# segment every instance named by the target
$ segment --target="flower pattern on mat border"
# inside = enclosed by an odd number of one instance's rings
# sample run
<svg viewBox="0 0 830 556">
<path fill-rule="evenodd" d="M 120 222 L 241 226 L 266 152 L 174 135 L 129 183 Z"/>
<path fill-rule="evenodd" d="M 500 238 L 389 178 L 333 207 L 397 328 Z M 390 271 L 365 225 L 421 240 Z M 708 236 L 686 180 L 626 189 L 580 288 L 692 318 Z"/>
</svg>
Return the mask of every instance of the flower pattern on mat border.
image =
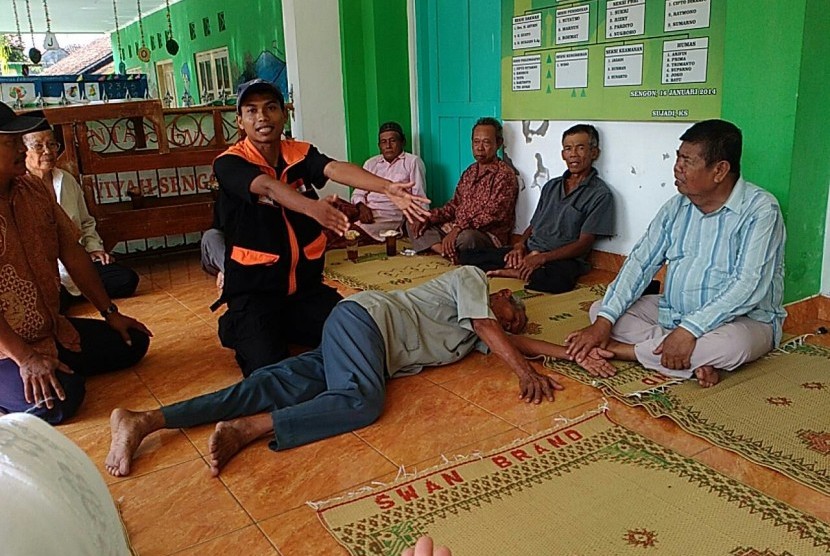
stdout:
<svg viewBox="0 0 830 556">
<path fill-rule="evenodd" d="M 629 545 L 638 546 L 645 548 L 656 547 L 657 538 L 657 532 L 647 530 L 643 528 L 644 529 L 636 529 L 628 530 L 626 534 L 623 538 Z"/>
<path fill-rule="evenodd" d="M 824 431 L 818 432 L 804 429 L 797 432 L 797 436 L 806 444 L 807 448 L 818 453 L 826 456 L 830 456 L 830 432 Z"/>
</svg>

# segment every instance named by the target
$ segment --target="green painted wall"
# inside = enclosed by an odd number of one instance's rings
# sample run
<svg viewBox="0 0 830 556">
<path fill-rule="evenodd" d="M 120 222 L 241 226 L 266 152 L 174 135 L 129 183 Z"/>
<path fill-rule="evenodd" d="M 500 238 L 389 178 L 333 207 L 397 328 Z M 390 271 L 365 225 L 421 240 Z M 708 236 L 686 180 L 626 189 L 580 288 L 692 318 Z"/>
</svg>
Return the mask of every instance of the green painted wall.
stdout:
<svg viewBox="0 0 830 556">
<path fill-rule="evenodd" d="M 224 0 L 183 0 L 171 5 L 171 17 L 174 38 L 179 42 L 180 51 L 174 56 L 170 56 L 162 43 L 152 48 L 150 35 L 160 34 L 164 44 L 167 27 L 166 10 L 160 10 L 143 18 L 143 26 L 146 46 L 152 49 L 150 63 L 142 63 L 137 57 L 135 45 L 141 45 L 140 30 L 138 21 L 120 30 L 124 61 L 128 69 L 140 68 L 152 83 L 156 82 L 155 62 L 173 59 L 177 93 L 180 98 L 186 88 L 182 75 L 182 67 L 186 62 L 191 76 L 189 90 L 195 101 L 200 101 L 196 74 L 195 53 L 228 46 L 232 83 L 238 83 L 247 63 L 253 63 L 263 51 L 268 51 L 285 62 L 285 46 L 281 0 L 251 0 L 244 2 L 228 2 Z M 116 69 L 121 60 L 117 47 L 116 33 L 111 34 Z M 217 15 L 220 11 L 224 14 L 225 30 L 220 32 Z M 203 18 L 208 18 L 211 34 L 206 36 L 204 32 Z M 195 27 L 196 39 L 191 39 L 190 30 L 191 21 Z M 129 56 L 128 45 L 132 46 L 132 56 Z"/>
<path fill-rule="evenodd" d="M 407 0 L 339 0 L 343 86 L 346 115 L 346 136 L 348 159 L 357 164 L 361 164 L 369 157 L 378 154 L 378 128 L 381 123 L 392 120 L 401 124 L 407 136 L 406 151 L 411 151 L 411 126 L 408 49 Z"/>
<path fill-rule="evenodd" d="M 788 235 L 786 257 L 785 301 L 789 302 L 806 298 L 820 291 L 830 168 L 830 112 L 826 107 L 826 87 L 830 80 L 830 40 L 830 13 L 824 0 L 791 0 L 785 3 L 768 0 L 760 3 L 741 0 L 728 0 L 724 68 L 723 118 L 735 122 L 744 133 L 743 176 L 770 191 L 779 199 L 786 222 Z"/>
<path fill-rule="evenodd" d="M 789 236 L 787 255 L 787 270 L 789 274 L 787 293 L 791 299 L 801 299 L 820 291 L 823 258 L 829 255 L 823 252 L 824 245 L 826 214 L 830 184 L 830 114 L 827 88 L 830 83 L 830 14 L 826 0 L 808 0 L 806 8 L 799 87 L 791 164 L 792 170 L 787 225 Z"/>
</svg>

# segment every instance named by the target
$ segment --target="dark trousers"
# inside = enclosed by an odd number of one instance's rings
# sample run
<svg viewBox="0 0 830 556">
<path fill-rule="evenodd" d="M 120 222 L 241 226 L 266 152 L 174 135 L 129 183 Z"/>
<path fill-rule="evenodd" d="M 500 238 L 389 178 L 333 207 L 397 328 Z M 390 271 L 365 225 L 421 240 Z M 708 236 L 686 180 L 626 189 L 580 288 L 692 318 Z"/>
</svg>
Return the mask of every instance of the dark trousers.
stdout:
<svg viewBox="0 0 830 556">
<path fill-rule="evenodd" d="M 579 277 L 584 273 L 584 264 L 574 259 L 551 261 L 532 272 L 527 283 L 527 288 L 532 290 L 556 294 L 573 290 Z M 505 257 L 512 247 L 504 247 L 493 249 L 474 249 L 459 252 L 459 264 L 476 266 L 486 271 L 505 268 Z"/>
<path fill-rule="evenodd" d="M 57 370 L 56 375 L 65 392 L 65 400 L 54 399 L 54 406 L 50 410 L 44 405 L 37 407 L 25 401 L 23 382 L 21 378 L 18 365 L 11 359 L 0 360 L 0 411 L 7 413 L 18 412 L 31 413 L 54 425 L 66 420 L 76 413 L 85 395 L 85 377 L 123 369 L 131 366 L 138 362 L 146 353 L 149 345 L 149 337 L 142 332 L 130 330 L 132 346 L 127 345 L 118 333 L 102 320 L 78 318 L 68 318 L 79 333 L 81 341 L 81 352 L 71 352 L 58 344 L 58 358 L 75 373 L 69 375 Z"/>
<path fill-rule="evenodd" d="M 98 261 L 94 261 L 94 265 L 109 297 L 114 299 L 128 297 L 132 296 L 136 290 L 139 282 L 139 275 L 133 270 L 127 267 L 117 263 L 112 263 L 105 265 Z M 60 292 L 60 312 L 64 313 L 71 303 L 79 299 L 71 294 L 62 286 Z"/>
<path fill-rule="evenodd" d="M 321 344 L 317 349 L 257 370 L 240 382 L 222 390 L 161 408 L 167 428 L 184 428 L 267 412 L 272 414 L 275 436 L 269 447 L 274 450 L 291 448 L 369 425 L 381 415 L 385 399 L 385 344 L 379 329 L 367 311 L 357 303 L 347 301 L 337 305 L 326 322 Z"/>
<path fill-rule="evenodd" d="M 257 369 L 280 361 L 289 356 L 288 343 L 314 347 L 319 344 L 325 320 L 334 307 L 342 298 L 336 290 L 321 283 L 316 286 L 283 298 L 250 295 L 235 297 L 228 302 L 228 310 L 219 320 L 219 337 L 223 346 L 233 349 L 243 375 L 247 377 Z"/>
</svg>

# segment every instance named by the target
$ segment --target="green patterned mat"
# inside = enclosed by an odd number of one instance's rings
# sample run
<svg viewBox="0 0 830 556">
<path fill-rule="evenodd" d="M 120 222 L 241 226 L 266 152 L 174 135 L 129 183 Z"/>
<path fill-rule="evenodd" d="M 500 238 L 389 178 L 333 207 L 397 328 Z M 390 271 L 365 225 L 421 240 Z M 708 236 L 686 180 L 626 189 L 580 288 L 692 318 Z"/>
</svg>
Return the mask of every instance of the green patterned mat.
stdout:
<svg viewBox="0 0 830 556">
<path fill-rule="evenodd" d="M 430 534 L 437 543 L 449 546 L 455 556 L 499 555 L 504 556 L 593 554 L 638 555 L 654 553 L 664 555 L 714 554 L 752 556 L 818 555 L 830 553 L 830 526 L 750 487 L 726 477 L 696 461 L 681 456 L 596 414 L 479 457 L 446 465 L 394 485 L 313 506 L 330 533 L 354 555 L 398 555 L 421 535 Z"/>
<path fill-rule="evenodd" d="M 653 416 L 670 418 L 688 432 L 741 455 L 756 463 L 772 468 L 805 485 L 830 495 L 830 349 L 804 344 L 785 353 L 777 351 L 732 373 L 722 372 L 720 384 L 704 390 L 694 381 L 680 381 L 646 369 L 637 363 L 614 362 L 619 372 L 613 377 L 603 379 L 591 376 L 575 364 L 551 359 L 546 359 L 545 366 L 568 377 L 593 386 L 631 406 L 643 406 Z M 596 286 L 557 296 L 544 296 L 527 300 L 530 325 L 526 334 L 561 344 L 569 332 L 587 325 L 589 305 L 604 293 L 604 287 Z"/>
<path fill-rule="evenodd" d="M 387 291 L 399 289 L 407 289 L 421 284 L 444 273 L 453 268 L 450 262 L 437 255 L 429 256 L 425 255 L 407 256 L 399 254 L 393 257 L 387 257 L 384 245 L 359 246 L 358 259 L 354 262 L 347 259 L 345 250 L 334 250 L 326 252 L 326 264 L 324 270 L 324 277 L 336 280 L 352 288 L 364 290 L 380 290 Z M 409 242 L 399 240 L 398 245 L 399 251 L 409 247 Z"/>
<path fill-rule="evenodd" d="M 532 292 L 518 291 L 517 296 L 523 299 L 526 306 L 528 325 L 523 335 L 559 344 L 563 344 L 568 334 L 589 324 L 588 312 L 591 305 L 604 294 L 605 286 L 601 285 L 579 286 L 573 291 L 555 295 Z"/>
<path fill-rule="evenodd" d="M 593 378 L 575 364 L 548 359 L 545 364 L 550 369 L 592 386 L 632 406 L 642 405 L 655 417 L 668 417 L 692 434 L 740 454 L 759 464 L 772 468 L 818 491 L 830 494 L 830 349 L 804 345 L 787 354 L 776 353 L 746 366 L 734 373 L 722 373 L 722 381 L 715 387 L 703 390 L 693 381 L 678 381 L 645 369 L 637 363 L 613 362 L 619 371 L 616 376 L 605 379 Z M 440 257 L 397 257 L 386 259 L 382 246 L 361 248 L 363 262 L 351 263 L 335 252 L 326 271 L 327 276 L 364 289 L 392 289 L 417 285 L 452 268 Z M 524 291 L 519 280 L 493 279 L 490 290 L 508 287 L 525 299 L 529 322 L 525 335 L 561 344 L 570 332 L 588 325 L 588 311 L 592 303 L 604 294 L 605 286 L 584 286 L 566 294 L 550 295 Z"/>
<path fill-rule="evenodd" d="M 738 453 L 757 463 L 774 469 L 809 487 L 830 495 L 830 349 L 804 344 L 787 353 L 775 352 L 732 373 L 721 372 L 721 381 L 715 387 L 703 389 L 693 380 L 661 388 L 668 379 L 632 364 L 610 379 L 596 379 L 570 364 L 549 360 L 546 366 L 569 377 L 597 386 L 605 393 L 633 406 L 644 406 L 654 417 L 669 417 L 687 431 L 719 446 Z"/>
</svg>

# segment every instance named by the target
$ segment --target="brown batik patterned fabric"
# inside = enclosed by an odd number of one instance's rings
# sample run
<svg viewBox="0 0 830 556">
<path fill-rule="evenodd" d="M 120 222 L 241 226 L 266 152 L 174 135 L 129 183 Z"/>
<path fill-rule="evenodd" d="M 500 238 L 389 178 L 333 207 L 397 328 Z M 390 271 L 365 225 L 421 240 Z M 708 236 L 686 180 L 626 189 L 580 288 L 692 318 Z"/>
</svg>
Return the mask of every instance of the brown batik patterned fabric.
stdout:
<svg viewBox="0 0 830 556">
<path fill-rule="evenodd" d="M 453 198 L 443 207 L 432 210 L 430 220 L 432 224 L 452 223 L 463 229 L 473 229 L 487 233 L 498 240 L 497 246 L 508 245 L 515 222 L 515 209 L 518 193 L 516 174 L 511 167 L 501 160 L 497 160 L 494 164 L 482 165 L 475 163 L 466 169 L 459 181 Z"/>
<path fill-rule="evenodd" d="M 54 196 L 37 177 L 25 176 L 14 180 L 8 199 L 0 199 L 0 311 L 13 330 L 39 352 L 56 356 L 55 340 L 70 350 L 80 350 L 79 336 L 68 320 L 59 314 L 59 292 L 60 282 L 57 267 L 58 256 L 63 247 L 79 241 L 80 232 L 56 202 Z M 0 357 L 8 357 L 1 350 Z"/>
</svg>

